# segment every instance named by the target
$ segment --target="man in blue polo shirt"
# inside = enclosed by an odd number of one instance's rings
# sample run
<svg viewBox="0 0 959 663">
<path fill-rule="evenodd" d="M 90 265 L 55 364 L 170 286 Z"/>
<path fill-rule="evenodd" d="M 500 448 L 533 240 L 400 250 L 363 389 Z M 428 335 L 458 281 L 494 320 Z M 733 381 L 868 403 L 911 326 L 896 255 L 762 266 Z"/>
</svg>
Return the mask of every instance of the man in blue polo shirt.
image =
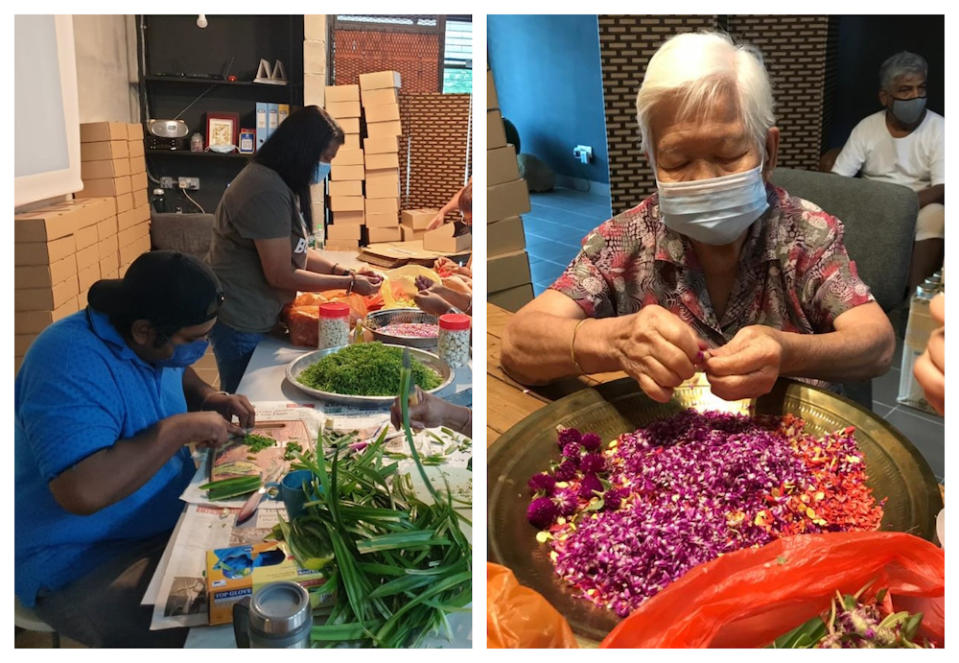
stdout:
<svg viewBox="0 0 959 663">
<path fill-rule="evenodd" d="M 152 609 L 139 604 L 182 507 L 178 497 L 196 471 L 187 444 L 216 445 L 254 423 L 253 407 L 246 398 L 215 391 L 189 367 L 204 354 L 222 297 L 216 277 L 202 261 L 176 252 L 160 251 L 144 254 L 131 265 L 123 279 L 98 281 L 90 289 L 87 309 L 50 325 L 32 344 L 15 381 L 15 594 L 58 632 L 90 646 L 182 646 L 187 629 L 149 631 Z"/>
</svg>

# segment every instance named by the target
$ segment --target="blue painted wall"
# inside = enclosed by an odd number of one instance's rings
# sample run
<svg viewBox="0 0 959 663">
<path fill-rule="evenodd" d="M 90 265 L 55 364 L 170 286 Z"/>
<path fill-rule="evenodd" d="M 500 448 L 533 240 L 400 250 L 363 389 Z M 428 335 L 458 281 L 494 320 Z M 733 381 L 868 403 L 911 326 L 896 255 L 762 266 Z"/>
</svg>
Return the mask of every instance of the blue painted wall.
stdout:
<svg viewBox="0 0 959 663">
<path fill-rule="evenodd" d="M 522 153 L 532 154 L 546 162 L 558 174 L 604 183 L 609 183 L 607 147 L 597 17 L 593 15 L 489 15 L 487 21 L 488 60 L 492 70 L 503 116 L 515 125 L 520 135 Z M 594 158 L 589 164 L 580 164 L 572 155 L 574 147 L 579 144 L 592 146 Z"/>
</svg>

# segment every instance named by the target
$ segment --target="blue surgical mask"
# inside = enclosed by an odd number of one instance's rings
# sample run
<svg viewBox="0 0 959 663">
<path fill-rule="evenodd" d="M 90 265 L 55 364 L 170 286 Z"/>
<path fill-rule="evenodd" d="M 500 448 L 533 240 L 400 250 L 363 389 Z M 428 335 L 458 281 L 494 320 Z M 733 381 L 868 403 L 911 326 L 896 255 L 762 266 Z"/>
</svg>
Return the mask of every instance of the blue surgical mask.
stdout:
<svg viewBox="0 0 959 663">
<path fill-rule="evenodd" d="M 768 209 L 767 197 L 761 165 L 753 169 L 730 175 L 701 180 L 678 182 L 662 182 L 657 179 L 660 213 L 665 225 L 673 231 L 709 245 L 725 245 L 733 242 Z"/>
<path fill-rule="evenodd" d="M 188 343 L 174 345 L 174 354 L 169 358 L 157 361 L 155 365 L 162 367 L 184 368 L 190 366 L 204 356 L 209 346 L 209 340 L 202 339 Z"/>
<path fill-rule="evenodd" d="M 911 125 L 916 123 L 920 118 L 926 107 L 926 97 L 917 97 L 905 100 L 893 98 L 892 111 L 893 115 L 901 122 L 905 125 Z"/>
<path fill-rule="evenodd" d="M 311 184 L 315 185 L 320 183 L 327 178 L 331 170 L 331 164 L 326 162 L 320 162 L 315 166 L 311 181 Z"/>
</svg>

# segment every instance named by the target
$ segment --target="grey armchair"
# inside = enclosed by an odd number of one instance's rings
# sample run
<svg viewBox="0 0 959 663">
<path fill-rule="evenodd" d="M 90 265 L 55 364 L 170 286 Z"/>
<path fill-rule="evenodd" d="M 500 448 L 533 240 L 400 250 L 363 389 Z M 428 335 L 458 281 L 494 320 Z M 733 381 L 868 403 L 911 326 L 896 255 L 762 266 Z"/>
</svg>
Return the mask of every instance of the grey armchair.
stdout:
<svg viewBox="0 0 959 663">
<path fill-rule="evenodd" d="M 794 195 L 814 203 L 843 222 L 845 230 L 844 242 L 851 259 L 855 261 L 860 277 L 871 289 L 878 303 L 887 314 L 902 305 L 905 299 L 918 205 L 916 194 L 907 187 L 820 172 L 777 167 L 772 174 L 772 182 Z M 845 395 L 872 409 L 871 381 L 843 384 Z"/>
</svg>

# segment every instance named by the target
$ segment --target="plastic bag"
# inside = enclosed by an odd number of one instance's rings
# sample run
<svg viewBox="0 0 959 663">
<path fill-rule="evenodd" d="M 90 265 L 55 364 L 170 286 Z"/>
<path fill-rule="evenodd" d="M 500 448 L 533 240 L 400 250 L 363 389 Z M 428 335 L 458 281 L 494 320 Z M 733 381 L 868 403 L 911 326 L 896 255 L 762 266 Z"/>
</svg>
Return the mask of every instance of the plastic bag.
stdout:
<svg viewBox="0 0 959 663">
<path fill-rule="evenodd" d="M 366 316 L 371 309 L 367 302 L 377 304 L 379 300 L 378 294 L 367 298 L 354 292 L 348 295 L 345 290 L 335 290 L 316 293 L 301 293 L 283 310 L 282 317 L 290 331 L 290 342 L 294 345 L 314 348 L 318 346 L 318 335 L 319 305 L 328 302 L 345 302 L 350 308 L 350 324 L 351 328 L 355 325 L 356 321 Z"/>
<path fill-rule="evenodd" d="M 422 276 L 435 283 L 440 282 L 440 277 L 435 271 L 419 265 L 407 265 L 388 271 L 380 290 L 384 301 L 384 308 L 388 309 L 397 308 L 416 308 L 414 296 L 419 290 L 416 285 L 415 281 L 417 277 Z"/>
<path fill-rule="evenodd" d="M 603 640 L 601 647 L 672 648 L 703 647 L 763 647 L 784 634 L 827 610 L 835 593 L 854 594 L 869 583 L 865 597 L 874 596 L 879 589 L 888 588 L 895 609 L 924 613 L 919 633 L 940 647 L 944 642 L 944 556 L 940 547 L 912 535 L 896 532 L 847 532 L 785 537 L 759 548 L 742 549 L 698 566 L 641 605 Z"/>
<path fill-rule="evenodd" d="M 487 563 L 487 648 L 574 648 L 578 646 L 568 622 L 539 593 L 518 583 L 512 571 L 505 567 L 494 563 Z"/>
</svg>

